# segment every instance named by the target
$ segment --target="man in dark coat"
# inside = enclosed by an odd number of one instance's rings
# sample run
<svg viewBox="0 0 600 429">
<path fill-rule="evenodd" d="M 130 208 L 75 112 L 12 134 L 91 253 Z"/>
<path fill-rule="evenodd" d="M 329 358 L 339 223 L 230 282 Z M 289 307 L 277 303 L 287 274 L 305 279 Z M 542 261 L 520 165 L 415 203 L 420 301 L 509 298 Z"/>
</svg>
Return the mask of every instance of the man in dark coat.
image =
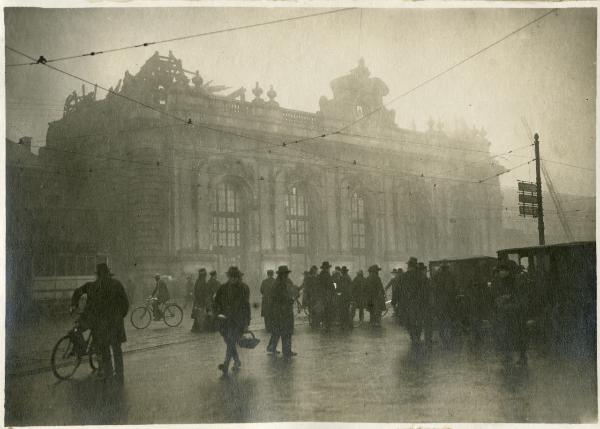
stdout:
<svg viewBox="0 0 600 429">
<path fill-rule="evenodd" d="M 324 261 L 321 267 L 321 271 L 318 276 L 318 293 L 317 297 L 318 301 L 317 304 L 322 310 L 320 319 L 323 321 L 324 328 L 326 332 L 330 331 L 335 310 L 334 305 L 335 286 L 330 272 L 331 266 L 328 261 Z"/>
<path fill-rule="evenodd" d="M 427 275 L 427 266 L 423 263 L 419 261 L 418 266 L 422 278 L 421 280 L 423 285 L 424 291 L 423 322 L 425 341 L 427 346 L 431 347 L 433 342 L 434 309 L 435 304 L 433 291 L 430 279 Z"/>
<path fill-rule="evenodd" d="M 260 288 L 260 292 L 262 297 L 261 310 L 261 315 L 264 319 L 265 327 L 266 332 L 270 333 L 272 332 L 271 313 L 270 296 L 270 292 L 275 283 L 274 274 L 274 270 L 267 270 L 267 278 L 262 281 Z"/>
<path fill-rule="evenodd" d="M 123 320 L 129 310 L 129 302 L 122 284 L 117 280 L 113 278 L 106 263 L 97 264 L 96 273 L 97 277 L 96 281 L 87 283 L 75 290 L 72 297 L 71 306 L 75 308 L 83 294 L 87 294 L 87 299 L 83 317 L 91 329 L 94 345 L 101 358 L 100 363 L 101 367 L 100 375 L 104 378 L 111 377 L 113 373 L 113 362 L 117 381 L 121 384 L 124 380 L 121 344 L 126 341 L 126 334 Z"/>
<path fill-rule="evenodd" d="M 394 268 L 391 273 L 393 276 L 388 283 L 385 288 L 386 294 L 387 296 L 387 292 L 390 287 L 392 291 L 391 294 L 392 295 L 391 302 L 395 318 L 399 318 L 399 296 L 401 277 L 403 270 L 400 268 Z"/>
<path fill-rule="evenodd" d="M 308 274 L 305 278 L 303 292 L 303 306 L 309 309 L 309 324 L 311 328 L 319 328 L 321 323 L 322 311 L 319 311 L 319 286 L 317 278 L 317 267 L 313 265 L 309 270 Z"/>
<path fill-rule="evenodd" d="M 352 297 L 354 302 L 352 318 L 353 320 L 356 311 L 358 308 L 359 316 L 359 323 L 362 324 L 364 320 L 365 297 L 366 281 L 364 275 L 363 270 L 358 270 L 355 278 L 353 279 L 351 287 L 352 287 Z"/>
<path fill-rule="evenodd" d="M 407 271 L 403 276 L 403 282 L 405 289 L 407 304 L 407 326 L 410 336 L 412 344 L 415 345 L 419 343 L 423 327 L 423 316 L 426 302 L 425 287 L 422 273 L 418 267 L 418 262 L 416 258 L 412 257 L 408 260 Z"/>
<path fill-rule="evenodd" d="M 458 293 L 457 291 L 455 278 L 451 272 L 448 263 L 443 260 L 441 266 L 432 279 L 433 288 L 435 299 L 435 311 L 438 322 L 439 336 L 444 345 L 448 346 L 450 343 L 454 323 L 456 319 L 455 314 L 456 308 L 455 304 Z"/>
<path fill-rule="evenodd" d="M 249 325 L 250 321 L 249 287 L 241 281 L 243 273 L 236 267 L 232 265 L 227 272 L 228 281 L 218 288 L 214 301 L 216 314 L 219 321 L 219 330 L 226 344 L 226 353 L 224 363 L 218 366 L 225 376 L 228 373 L 231 360 L 234 360 L 233 370 L 240 370 L 241 364 L 236 346 L 243 333 Z"/>
<path fill-rule="evenodd" d="M 379 271 L 382 269 L 377 265 L 372 265 L 369 269 L 369 274 L 366 280 L 366 307 L 370 314 L 369 323 L 375 327 L 381 327 L 381 314 L 385 307 L 385 291 L 381 280 L 379 276 Z"/>
<path fill-rule="evenodd" d="M 166 282 L 161 278 L 160 274 L 155 274 L 154 278 L 156 282 L 155 288 L 150 296 L 156 298 L 153 302 L 153 311 L 155 320 L 161 320 L 162 316 L 159 306 L 165 303 L 170 299 L 170 294 Z"/>
<path fill-rule="evenodd" d="M 269 298 L 271 309 L 272 334 L 267 348 L 267 352 L 275 354 L 279 340 L 281 337 L 283 356 L 289 358 L 297 354 L 292 351 L 292 336 L 294 329 L 294 314 L 293 310 L 294 298 L 291 293 L 293 293 L 293 284 L 288 276 L 291 271 L 284 265 L 278 267 L 277 278 L 269 293 Z"/>
<path fill-rule="evenodd" d="M 186 277 L 184 288 L 185 293 L 184 302 L 184 308 L 186 308 L 191 303 L 193 307 L 194 296 L 194 292 L 195 284 L 192 278 L 192 275 L 187 274 Z"/>
<path fill-rule="evenodd" d="M 207 317 L 207 288 L 206 277 L 207 273 L 205 267 L 198 270 L 198 278 L 195 283 L 194 287 L 193 298 L 194 298 L 191 317 L 194 321 L 191 331 L 194 332 L 200 332 L 204 323 L 206 322 Z"/>
<path fill-rule="evenodd" d="M 512 364 L 513 358 L 513 351 L 519 351 L 518 365 L 526 366 L 528 360 L 527 356 L 528 336 L 526 324 L 528 302 L 527 291 L 520 273 L 519 266 L 513 261 L 508 260 L 498 263 L 497 276 L 493 285 L 498 326 L 499 343 L 503 357 L 503 364 L 508 365 Z"/>
<path fill-rule="evenodd" d="M 338 312 L 340 325 L 342 329 L 353 329 L 353 323 L 351 317 L 351 310 L 350 308 L 352 300 L 352 280 L 348 274 L 349 269 L 345 266 L 341 266 L 341 274 L 337 288 L 338 302 Z"/>
</svg>

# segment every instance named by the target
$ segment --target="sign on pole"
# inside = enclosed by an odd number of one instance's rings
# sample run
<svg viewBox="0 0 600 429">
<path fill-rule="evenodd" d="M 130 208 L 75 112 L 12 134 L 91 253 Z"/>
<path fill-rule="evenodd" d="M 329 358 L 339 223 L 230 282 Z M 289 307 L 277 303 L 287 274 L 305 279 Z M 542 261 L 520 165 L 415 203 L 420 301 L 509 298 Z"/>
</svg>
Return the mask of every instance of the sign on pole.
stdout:
<svg viewBox="0 0 600 429">
<path fill-rule="evenodd" d="M 530 182 L 518 181 L 518 188 L 519 214 L 524 217 L 530 216 L 534 218 L 537 218 L 539 214 L 538 203 L 537 184 Z"/>
</svg>

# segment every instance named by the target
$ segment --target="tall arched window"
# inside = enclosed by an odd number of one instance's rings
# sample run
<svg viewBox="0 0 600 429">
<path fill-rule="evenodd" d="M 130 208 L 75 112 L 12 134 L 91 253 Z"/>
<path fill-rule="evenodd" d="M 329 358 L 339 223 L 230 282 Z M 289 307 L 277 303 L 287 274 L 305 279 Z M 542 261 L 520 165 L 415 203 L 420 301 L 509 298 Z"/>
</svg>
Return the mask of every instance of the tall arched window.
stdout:
<svg viewBox="0 0 600 429">
<path fill-rule="evenodd" d="M 365 207 L 363 198 L 355 192 L 352 194 L 351 201 L 351 241 L 353 250 L 366 250 L 366 236 Z"/>
<path fill-rule="evenodd" d="M 307 197 L 302 189 L 294 186 L 289 191 L 286 196 L 286 226 L 287 246 L 291 249 L 305 249 L 308 245 L 308 233 L 309 227 L 308 210 Z"/>
<path fill-rule="evenodd" d="M 214 193 L 213 208 L 213 246 L 233 248 L 241 247 L 241 197 L 239 191 L 234 185 L 227 183 L 220 183 L 217 187 Z"/>
</svg>

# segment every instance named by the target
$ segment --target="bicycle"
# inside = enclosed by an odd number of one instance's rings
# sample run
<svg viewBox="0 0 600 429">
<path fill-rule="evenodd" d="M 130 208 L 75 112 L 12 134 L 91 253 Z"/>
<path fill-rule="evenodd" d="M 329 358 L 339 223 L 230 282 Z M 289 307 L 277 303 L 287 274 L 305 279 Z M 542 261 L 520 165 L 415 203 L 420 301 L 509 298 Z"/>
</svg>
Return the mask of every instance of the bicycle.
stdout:
<svg viewBox="0 0 600 429">
<path fill-rule="evenodd" d="M 84 333 L 86 329 L 83 329 L 81 321 L 77 320 L 74 327 L 64 336 L 59 339 L 53 349 L 51 357 L 51 367 L 54 374 L 58 379 L 65 380 L 71 377 L 75 372 L 81 363 L 83 357 L 88 356 L 90 366 L 94 372 L 99 368 L 99 358 L 93 346 L 93 339 L 91 331 L 85 338 Z"/>
<path fill-rule="evenodd" d="M 155 317 L 153 303 L 159 299 L 154 297 L 150 297 L 145 300 L 145 305 L 136 308 L 131 312 L 130 319 L 132 325 L 137 329 L 144 329 L 148 327 L 152 320 L 163 320 L 166 325 L 170 327 L 176 327 L 180 325 L 183 319 L 183 311 L 181 307 L 174 303 L 165 303 L 160 311 L 159 317 Z"/>
</svg>

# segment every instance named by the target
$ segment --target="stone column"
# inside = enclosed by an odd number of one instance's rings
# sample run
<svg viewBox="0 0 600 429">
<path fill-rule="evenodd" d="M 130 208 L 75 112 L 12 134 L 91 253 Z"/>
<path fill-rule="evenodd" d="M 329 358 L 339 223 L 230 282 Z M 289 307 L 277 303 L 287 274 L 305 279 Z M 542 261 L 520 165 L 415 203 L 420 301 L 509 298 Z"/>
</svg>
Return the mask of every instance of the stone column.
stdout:
<svg viewBox="0 0 600 429">
<path fill-rule="evenodd" d="M 339 249 L 339 245 L 338 241 L 339 237 L 339 229 L 337 212 L 336 207 L 335 192 L 337 188 L 337 180 L 336 173 L 328 171 L 326 174 L 326 185 L 323 196 L 327 219 L 328 237 L 328 252 L 337 252 Z"/>
<path fill-rule="evenodd" d="M 384 177 L 384 197 L 385 213 L 384 217 L 385 227 L 384 225 L 385 237 L 387 242 L 385 250 L 390 251 L 396 251 L 396 240 L 394 224 L 394 212 L 393 189 L 394 187 L 393 178 L 389 177 Z"/>
<path fill-rule="evenodd" d="M 192 189 L 195 188 L 196 179 L 188 162 L 182 162 L 180 171 L 181 181 L 181 185 L 179 194 L 180 218 L 180 240 L 182 249 L 192 249 L 194 244 L 195 232 L 194 226 L 195 220 L 195 215 L 193 212 L 193 196 Z"/>
<path fill-rule="evenodd" d="M 210 179 L 209 175 L 207 173 L 207 166 L 203 166 L 198 175 L 195 175 L 197 186 L 196 192 L 197 196 L 196 222 L 197 228 L 196 236 L 197 238 L 197 247 L 201 250 L 209 250 L 212 242 L 212 224 L 211 201 L 212 196 L 211 191 L 214 192 L 214 190 L 209 189 Z"/>
<path fill-rule="evenodd" d="M 345 253 L 350 253 L 352 244 L 351 239 L 351 195 L 352 193 L 346 181 L 341 182 L 341 190 L 340 194 L 341 198 L 341 208 L 340 206 L 341 213 L 339 226 L 341 231 L 341 251 Z"/>
<path fill-rule="evenodd" d="M 285 204 L 286 188 L 285 184 L 286 176 L 285 171 L 280 170 L 279 174 L 275 174 L 275 178 L 274 195 L 272 195 L 274 204 L 275 248 L 278 251 L 284 251 L 286 248 L 286 236 L 285 217 L 286 219 Z"/>
</svg>

